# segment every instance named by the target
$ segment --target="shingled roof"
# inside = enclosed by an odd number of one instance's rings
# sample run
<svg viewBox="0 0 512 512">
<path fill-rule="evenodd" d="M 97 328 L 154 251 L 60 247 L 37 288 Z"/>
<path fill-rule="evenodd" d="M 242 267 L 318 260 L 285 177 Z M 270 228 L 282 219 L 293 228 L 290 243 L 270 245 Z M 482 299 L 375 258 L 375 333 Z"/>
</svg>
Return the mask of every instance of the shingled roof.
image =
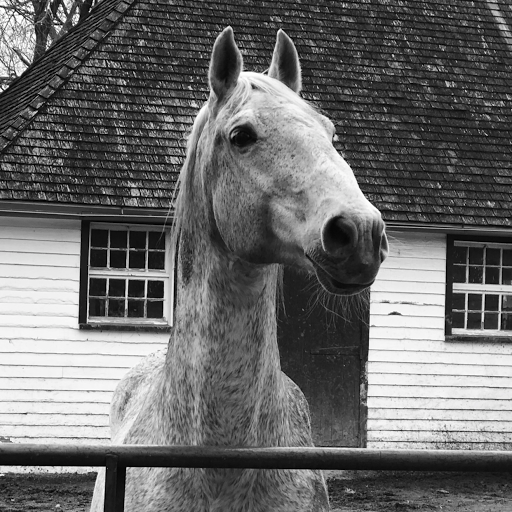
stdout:
<svg viewBox="0 0 512 512">
<path fill-rule="evenodd" d="M 326 111 L 337 124 L 340 148 L 355 171 L 364 193 L 380 208 L 387 222 L 512 228 L 512 32 L 512 10 L 506 0 L 348 0 L 336 2 L 329 0 L 264 0 L 203 0 L 199 2 L 160 0 L 103 0 L 87 19 L 56 44 L 0 97 L 0 205 L 20 202 L 163 210 L 168 209 L 176 177 L 184 158 L 185 137 L 200 106 L 207 97 L 207 71 L 209 55 L 216 36 L 227 24 L 233 26 L 247 69 L 261 71 L 268 67 L 277 30 L 282 27 L 295 41 L 303 66 L 304 96 Z"/>
</svg>

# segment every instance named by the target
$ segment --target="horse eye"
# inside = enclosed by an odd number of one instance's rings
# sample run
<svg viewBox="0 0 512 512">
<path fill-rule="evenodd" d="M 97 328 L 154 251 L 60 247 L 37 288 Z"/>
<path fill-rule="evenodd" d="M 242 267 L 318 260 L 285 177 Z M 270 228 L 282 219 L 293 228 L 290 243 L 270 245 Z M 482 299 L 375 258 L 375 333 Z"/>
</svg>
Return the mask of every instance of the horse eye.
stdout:
<svg viewBox="0 0 512 512">
<path fill-rule="evenodd" d="M 240 129 L 233 132 L 231 136 L 231 142 L 236 146 L 242 148 L 246 147 L 256 141 L 256 135 L 250 129 L 244 128 L 245 129 Z"/>
</svg>

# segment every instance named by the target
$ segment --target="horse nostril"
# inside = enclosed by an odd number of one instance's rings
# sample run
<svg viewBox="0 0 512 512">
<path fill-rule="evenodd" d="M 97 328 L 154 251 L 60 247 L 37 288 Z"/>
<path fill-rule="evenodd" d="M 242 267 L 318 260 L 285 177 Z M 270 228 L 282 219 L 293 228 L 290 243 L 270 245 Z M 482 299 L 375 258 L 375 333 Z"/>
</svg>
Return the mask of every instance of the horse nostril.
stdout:
<svg viewBox="0 0 512 512">
<path fill-rule="evenodd" d="M 354 246 L 357 242 L 357 230 L 355 224 L 339 216 L 338 217 L 334 217 L 325 223 L 322 233 L 322 243 L 325 251 L 333 256 L 338 255 L 349 247 Z"/>
</svg>

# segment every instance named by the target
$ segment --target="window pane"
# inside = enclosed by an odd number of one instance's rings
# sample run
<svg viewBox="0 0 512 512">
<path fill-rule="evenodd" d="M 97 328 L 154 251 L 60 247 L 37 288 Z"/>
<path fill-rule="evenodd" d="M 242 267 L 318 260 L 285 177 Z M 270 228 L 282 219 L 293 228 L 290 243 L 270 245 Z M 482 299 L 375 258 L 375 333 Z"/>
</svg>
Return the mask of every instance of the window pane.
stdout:
<svg viewBox="0 0 512 512">
<path fill-rule="evenodd" d="M 146 231 L 131 231 L 130 234 L 130 248 L 145 249 L 146 247 Z"/>
<path fill-rule="evenodd" d="M 145 267 L 145 258 L 146 252 L 144 251 L 134 251 L 130 250 L 129 253 L 129 268 L 136 269 L 144 269 Z"/>
<path fill-rule="evenodd" d="M 485 310 L 488 311 L 498 311 L 499 309 L 499 295 L 486 295 L 485 298 Z"/>
<path fill-rule="evenodd" d="M 454 293 L 453 295 L 452 306 L 454 310 L 465 310 L 465 294 Z"/>
<path fill-rule="evenodd" d="M 109 296 L 118 297 L 125 297 L 125 285 L 126 283 L 124 279 L 110 279 L 109 282 Z"/>
<path fill-rule="evenodd" d="M 104 248 L 108 247 L 108 230 L 102 230 L 94 229 L 92 230 L 91 231 L 91 246 L 94 247 L 100 247 Z"/>
<path fill-rule="evenodd" d="M 148 298 L 163 298 L 164 296 L 164 282 L 162 281 L 148 281 L 148 292 L 147 294 Z"/>
<path fill-rule="evenodd" d="M 486 265 L 492 265 L 499 266 L 500 264 L 500 258 L 501 250 L 499 249 L 492 249 L 488 248 L 486 251 Z"/>
<path fill-rule="evenodd" d="M 485 283 L 488 284 L 499 284 L 500 267 L 486 267 L 485 270 Z"/>
<path fill-rule="evenodd" d="M 147 306 L 147 318 L 162 318 L 163 316 L 163 301 L 148 301 Z"/>
<path fill-rule="evenodd" d="M 478 294 L 468 294 L 468 310 L 481 310 L 482 306 L 482 295 Z"/>
<path fill-rule="evenodd" d="M 512 266 L 512 249 L 503 249 L 503 266 Z"/>
<path fill-rule="evenodd" d="M 481 329 L 481 313 L 468 313 L 467 328 L 468 329 Z"/>
<path fill-rule="evenodd" d="M 502 318 L 501 327 L 502 330 L 512 330 L 512 314 L 508 313 L 509 314 L 502 314 Z"/>
<path fill-rule="evenodd" d="M 456 312 L 452 314 L 452 328 L 463 328 L 465 327 L 464 322 L 465 318 L 465 314 L 462 312 Z"/>
<path fill-rule="evenodd" d="M 498 313 L 485 313 L 484 316 L 484 329 L 498 329 L 498 317 L 499 317 Z"/>
<path fill-rule="evenodd" d="M 503 295 L 502 298 L 502 311 L 512 311 L 512 295 Z"/>
<path fill-rule="evenodd" d="M 141 280 L 130 280 L 128 284 L 128 296 L 131 297 L 144 297 L 144 294 L 145 282 Z"/>
<path fill-rule="evenodd" d="M 482 283 L 483 273 L 483 267 L 479 266 L 470 266 L 469 269 L 469 283 Z"/>
<path fill-rule="evenodd" d="M 511 285 L 512 283 L 512 268 L 503 268 L 502 271 L 502 284 L 507 285 Z"/>
<path fill-rule="evenodd" d="M 126 256 L 127 251 L 123 251 L 114 250 L 110 251 L 110 267 L 113 268 L 126 268 Z"/>
<path fill-rule="evenodd" d="M 470 264 L 481 265 L 483 264 L 483 257 L 484 249 L 479 247 L 470 247 L 469 250 L 469 262 Z"/>
<path fill-rule="evenodd" d="M 125 303 L 124 299 L 109 299 L 108 304 L 108 316 L 111 317 L 124 317 L 125 309 Z"/>
<path fill-rule="evenodd" d="M 149 248 L 152 249 L 157 249 L 164 250 L 165 248 L 165 233 L 161 232 L 149 232 Z"/>
<path fill-rule="evenodd" d="M 455 246 L 454 245 L 453 254 L 453 262 L 456 263 L 464 264 L 464 266 L 467 262 L 467 247 Z"/>
<path fill-rule="evenodd" d="M 89 316 L 105 316 L 105 299 L 90 298 L 89 301 Z"/>
<path fill-rule="evenodd" d="M 159 252 L 149 251 L 148 258 L 148 268 L 151 269 L 163 269 L 165 268 L 165 264 L 164 257 L 165 253 L 163 252 Z"/>
<path fill-rule="evenodd" d="M 115 231 L 111 230 L 110 233 L 110 247 L 113 248 L 126 248 L 127 246 L 127 231 Z"/>
<path fill-rule="evenodd" d="M 107 250 L 91 249 L 90 260 L 90 266 L 93 267 L 101 267 L 105 268 L 107 265 Z"/>
<path fill-rule="evenodd" d="M 89 291 L 89 295 L 94 296 L 106 296 L 106 279 L 91 278 L 90 281 Z"/>
<path fill-rule="evenodd" d="M 144 318 L 144 300 L 135 300 L 131 299 L 129 300 L 128 301 L 128 317 L 134 318 L 135 317 L 140 318 Z"/>
<path fill-rule="evenodd" d="M 462 266 L 456 265 L 453 268 L 453 282 L 456 283 L 465 283 L 466 281 L 466 266 Z"/>
</svg>

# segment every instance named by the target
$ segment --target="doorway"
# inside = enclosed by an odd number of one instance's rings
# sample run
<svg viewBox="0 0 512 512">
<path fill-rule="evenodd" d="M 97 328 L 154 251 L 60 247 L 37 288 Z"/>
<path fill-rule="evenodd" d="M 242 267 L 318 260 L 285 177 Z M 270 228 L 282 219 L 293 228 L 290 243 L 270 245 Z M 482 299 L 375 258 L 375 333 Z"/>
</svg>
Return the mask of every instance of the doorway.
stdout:
<svg viewBox="0 0 512 512">
<path fill-rule="evenodd" d="M 313 440 L 316 446 L 364 447 L 366 443 L 366 378 L 365 371 L 368 354 L 368 336 L 369 302 L 362 298 L 343 298 L 344 306 L 335 308 L 335 312 L 329 311 L 321 304 L 313 305 L 312 290 L 319 287 L 314 278 L 310 279 L 287 268 L 284 275 L 284 313 L 281 307 L 278 326 L 278 337 L 282 370 L 299 385 L 308 400 L 312 421 Z"/>
</svg>

